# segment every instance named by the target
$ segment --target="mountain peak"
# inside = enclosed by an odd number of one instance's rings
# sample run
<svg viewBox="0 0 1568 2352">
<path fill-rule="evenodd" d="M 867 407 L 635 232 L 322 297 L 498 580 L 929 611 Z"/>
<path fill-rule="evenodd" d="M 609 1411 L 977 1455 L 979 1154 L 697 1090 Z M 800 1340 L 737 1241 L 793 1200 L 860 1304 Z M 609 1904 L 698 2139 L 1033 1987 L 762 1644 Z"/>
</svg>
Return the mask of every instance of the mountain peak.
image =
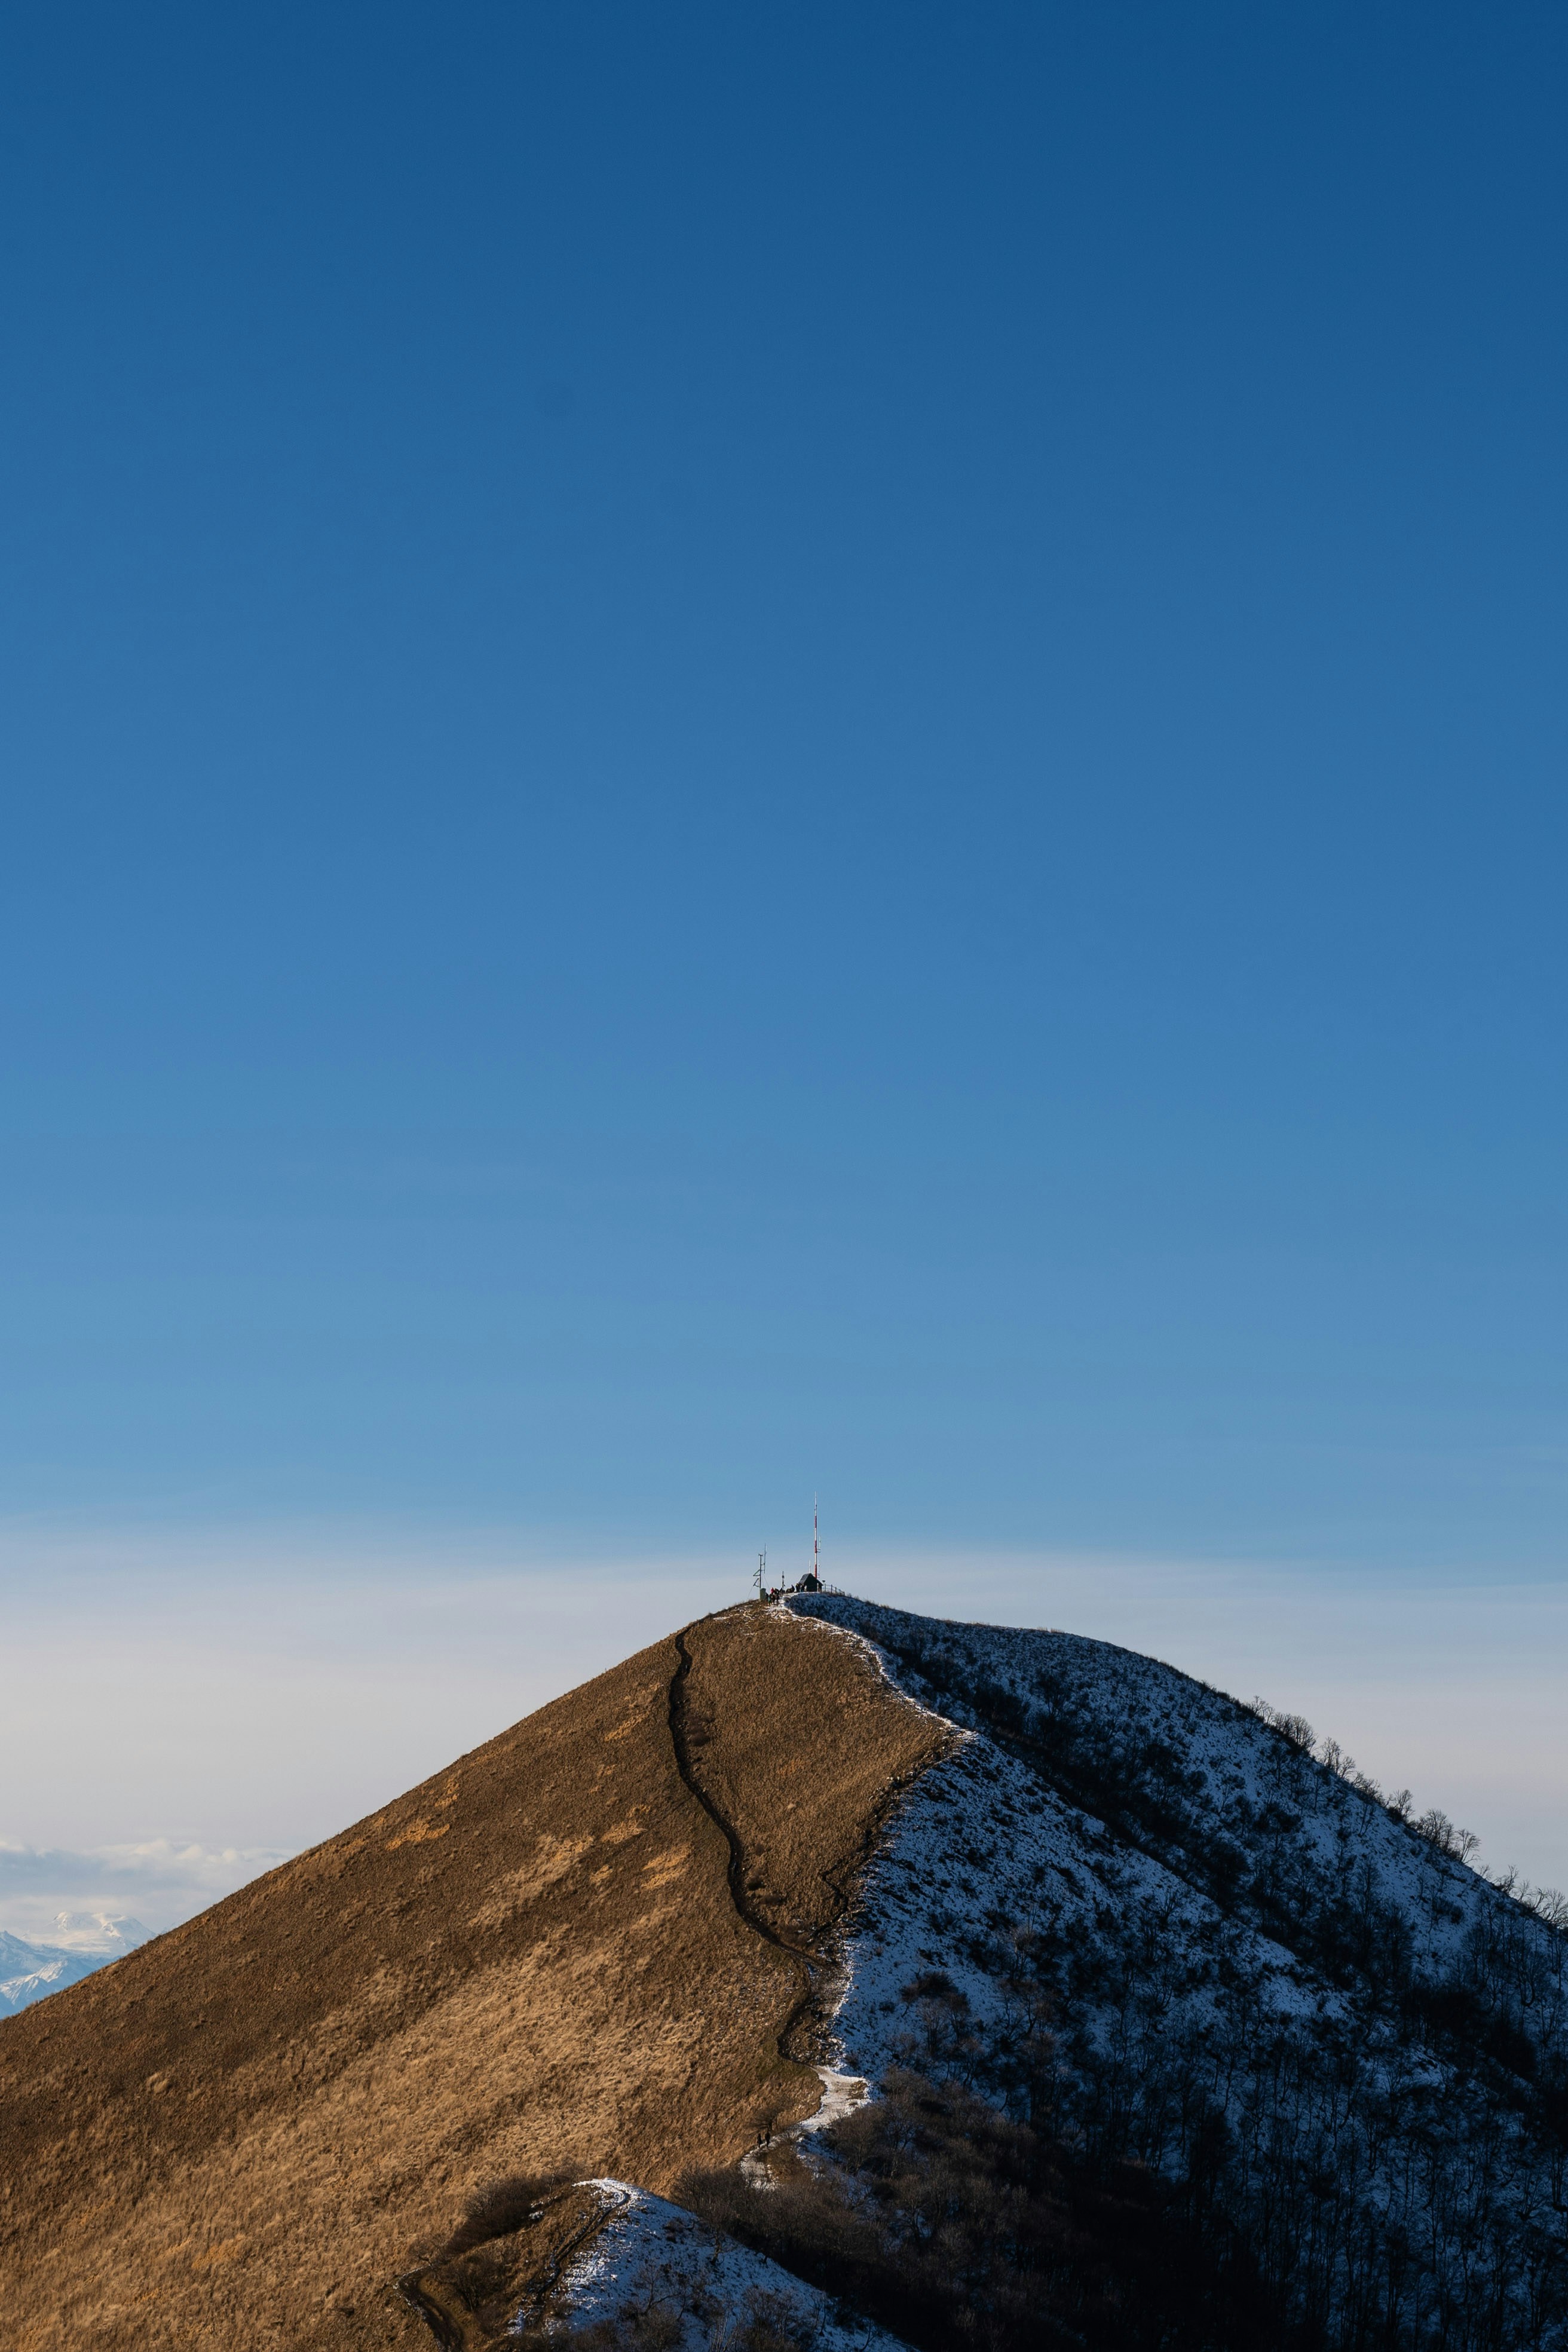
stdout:
<svg viewBox="0 0 1568 2352">
<path fill-rule="evenodd" d="M 0 2026 L 0 2138 L 10 2177 L 0 2248 L 27 2342 L 169 2347 L 193 2340 L 487 2352 L 543 2329 L 650 2352 L 697 2352 L 716 2326 L 746 2352 L 854 2329 L 931 2352 L 1033 2352 L 1037 2346 L 1322 2352 L 1564 2352 L 1568 2345 L 1568 1939 L 1426 1826 L 1307 1748 L 1299 1728 L 1134 1652 L 1060 1632 L 957 1625 L 825 1592 L 724 1612 L 647 1649 L 213 1910 Z"/>
<path fill-rule="evenodd" d="M 116 1957 L 148 1941 L 149 1931 L 139 1919 L 126 1913 L 61 1911 L 54 1915 L 51 1942 L 56 1948 Z"/>
<path fill-rule="evenodd" d="M 812 1998 L 833 1964 L 836 1927 L 890 1792 L 920 1769 L 949 1736 L 891 1689 L 865 1649 L 829 1628 L 750 1606 L 695 1625 L 552 1704 L 367 1819 L 0 2028 L 0 2142 L 13 2194 L 0 2208 L 0 2262 L 16 2318 L 44 2341 L 173 2345 L 214 2326 L 251 2342 L 262 2311 L 292 2349 L 421 2340 L 396 2283 L 417 2241 L 444 2242 L 454 2208 L 489 2178 L 572 2169 L 665 2193 L 687 2167 L 728 2162 L 820 2102 L 814 2061 L 827 2028 Z"/>
</svg>

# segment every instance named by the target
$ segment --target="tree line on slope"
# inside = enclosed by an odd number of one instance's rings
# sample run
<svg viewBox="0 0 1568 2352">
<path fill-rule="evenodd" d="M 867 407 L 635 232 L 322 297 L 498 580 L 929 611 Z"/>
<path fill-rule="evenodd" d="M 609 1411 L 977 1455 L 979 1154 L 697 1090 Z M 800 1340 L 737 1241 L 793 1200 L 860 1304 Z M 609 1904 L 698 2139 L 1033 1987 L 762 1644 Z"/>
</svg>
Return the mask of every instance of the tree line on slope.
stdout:
<svg viewBox="0 0 1568 2352">
<path fill-rule="evenodd" d="M 1259 1696 L 1247 1703 L 1247 1711 L 1282 1736 L 1298 1753 L 1314 1759 L 1368 1801 L 1384 1809 L 1394 1822 L 1405 1826 L 1442 1855 L 1470 1865 L 1504 1896 L 1518 1902 L 1553 1930 L 1568 1929 L 1568 1896 L 1552 1886 L 1533 1886 L 1511 1865 L 1496 1872 L 1473 1862 L 1480 1843 L 1476 1833 L 1455 1824 L 1446 1812 L 1436 1806 L 1415 1816 L 1410 1789 L 1385 1793 L 1374 1777 L 1363 1771 L 1331 1735 L 1318 1741 L 1311 1724 L 1302 1716 L 1276 1708 Z"/>
</svg>

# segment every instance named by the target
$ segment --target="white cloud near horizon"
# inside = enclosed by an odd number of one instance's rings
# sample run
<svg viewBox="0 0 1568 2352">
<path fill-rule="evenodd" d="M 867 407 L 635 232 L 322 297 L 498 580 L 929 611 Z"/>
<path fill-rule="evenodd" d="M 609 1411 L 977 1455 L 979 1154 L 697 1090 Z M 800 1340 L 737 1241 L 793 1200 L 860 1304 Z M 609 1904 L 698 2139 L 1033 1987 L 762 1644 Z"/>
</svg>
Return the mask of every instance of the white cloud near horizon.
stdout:
<svg viewBox="0 0 1568 2352">
<path fill-rule="evenodd" d="M 157 1898 L 142 1893 L 133 1906 L 151 1927 L 170 1926 L 276 1860 L 347 1826 L 552 1697 L 691 1618 L 738 1597 L 744 1585 L 722 1564 L 531 1560 L 515 1542 L 468 1534 L 423 1548 L 363 1530 L 63 1531 L 0 1526 L 0 1591 L 6 1633 L 0 1649 L 0 1839 L 17 1851 L 70 1855 L 50 1889 L 0 1874 L 0 1927 L 31 1937 L 126 1855 L 242 1857 L 227 1884 L 216 1865 L 168 1866 Z"/>
<path fill-rule="evenodd" d="M 358 1819 L 551 1698 L 746 1589 L 746 1557 L 567 1557 L 503 1532 L 416 1538 L 362 1529 L 68 1531 L 0 1527 L 0 1582 L 7 1635 L 0 1657 L 0 1927 L 37 1937 L 49 1914 L 89 1896 L 167 1927 L 264 1868 Z M 1567 1580 L 1492 1586 L 1304 1567 L 865 1546 L 830 1550 L 824 1569 L 865 1596 L 937 1615 L 1060 1627 L 1147 1651 L 1245 1698 L 1256 1692 L 1308 1716 L 1390 1787 L 1405 1786 L 1480 1833 L 1484 1862 L 1516 1864 L 1534 1882 L 1568 1886 Z"/>
<path fill-rule="evenodd" d="M 153 1839 L 132 1844 L 110 1845 L 89 1851 L 28 1846 L 0 1839 L 0 1927 L 34 1942 L 49 1942 L 58 1915 L 87 1902 L 94 1911 L 117 1916 L 132 1916 L 154 1933 L 175 1925 L 289 1857 L 289 1849 L 253 1847 L 214 1850 L 192 1843 L 180 1847 L 168 1839 Z"/>
</svg>

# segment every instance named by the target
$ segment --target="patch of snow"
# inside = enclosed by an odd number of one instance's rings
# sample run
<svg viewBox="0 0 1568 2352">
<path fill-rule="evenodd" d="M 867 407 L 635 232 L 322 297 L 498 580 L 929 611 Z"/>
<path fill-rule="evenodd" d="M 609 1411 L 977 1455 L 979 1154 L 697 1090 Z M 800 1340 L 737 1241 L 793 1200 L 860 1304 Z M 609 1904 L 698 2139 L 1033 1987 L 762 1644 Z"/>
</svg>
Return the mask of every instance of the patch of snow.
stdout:
<svg viewBox="0 0 1568 2352">
<path fill-rule="evenodd" d="M 843 2119 L 868 2102 L 872 2095 L 868 2084 L 863 2076 L 841 2072 L 820 2064 L 816 2070 L 823 2085 L 823 2097 L 816 2113 L 790 2128 L 793 2136 L 814 2134 Z"/>
<path fill-rule="evenodd" d="M 616 2210 L 590 2243 L 566 2264 L 557 2292 L 556 2326 L 573 2329 L 616 2319 L 630 2306 L 639 2312 L 661 2305 L 679 2321 L 679 2352 L 711 2352 L 711 2347 L 731 2342 L 752 2322 L 761 2319 L 816 2352 L 903 2352 L 899 2340 L 853 2314 L 765 2257 L 706 2227 L 689 2210 L 626 2183 L 605 2179 L 590 2183 Z"/>
</svg>

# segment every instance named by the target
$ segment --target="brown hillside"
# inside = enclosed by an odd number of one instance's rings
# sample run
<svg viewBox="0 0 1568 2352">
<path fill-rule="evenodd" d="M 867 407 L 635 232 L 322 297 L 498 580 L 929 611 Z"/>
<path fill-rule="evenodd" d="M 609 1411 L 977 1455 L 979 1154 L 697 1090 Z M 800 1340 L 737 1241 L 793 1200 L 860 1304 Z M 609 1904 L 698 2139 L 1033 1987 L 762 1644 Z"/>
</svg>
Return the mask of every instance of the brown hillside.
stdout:
<svg viewBox="0 0 1568 2352">
<path fill-rule="evenodd" d="M 818 2085 L 778 2044 L 809 2053 L 812 1971 L 891 1791 L 939 1752 L 942 1729 L 884 1685 L 853 1645 L 824 1625 L 752 1607 L 700 1622 L 557 1701 L 367 1820 L 110 1968 L 0 2024 L 0 2340 L 9 2352 L 173 2347 L 428 2347 L 430 2338 L 391 2286 L 417 2247 L 443 2240 L 468 2192 L 496 2176 L 571 2168 L 666 2188 L 687 2165 L 731 2160 L 770 2118 L 810 2112 Z"/>
</svg>

